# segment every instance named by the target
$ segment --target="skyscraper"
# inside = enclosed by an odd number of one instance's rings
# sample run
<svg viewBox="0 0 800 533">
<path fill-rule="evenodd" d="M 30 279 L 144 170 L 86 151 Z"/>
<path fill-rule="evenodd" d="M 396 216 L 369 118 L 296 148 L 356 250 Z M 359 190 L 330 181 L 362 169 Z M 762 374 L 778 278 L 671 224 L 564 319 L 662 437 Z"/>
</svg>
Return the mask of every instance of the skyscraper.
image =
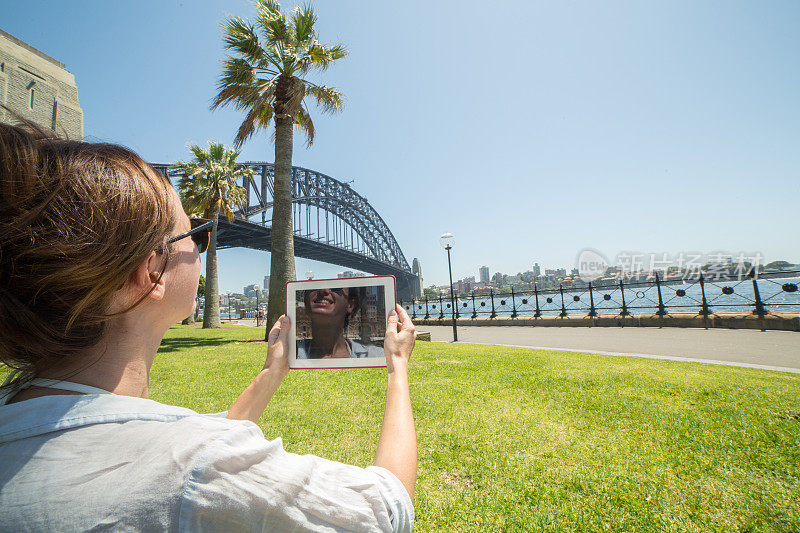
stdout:
<svg viewBox="0 0 800 533">
<path fill-rule="evenodd" d="M 488 283 L 490 278 L 489 273 L 489 269 L 487 266 L 483 266 L 479 268 L 479 276 L 480 282 L 484 283 Z"/>
<path fill-rule="evenodd" d="M 540 267 L 538 263 L 534 263 L 532 270 L 534 277 L 537 277 L 541 275 L 541 271 Z"/>
</svg>

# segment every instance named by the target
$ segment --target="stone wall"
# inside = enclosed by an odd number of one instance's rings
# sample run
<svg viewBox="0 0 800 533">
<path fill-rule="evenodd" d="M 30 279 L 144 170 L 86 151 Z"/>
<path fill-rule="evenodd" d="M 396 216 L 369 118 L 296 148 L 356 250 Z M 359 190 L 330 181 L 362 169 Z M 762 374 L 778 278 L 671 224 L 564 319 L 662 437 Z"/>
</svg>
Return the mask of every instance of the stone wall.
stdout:
<svg viewBox="0 0 800 533">
<path fill-rule="evenodd" d="M 74 76 L 65 69 L 65 65 L 10 35 L 0 30 L 0 103 L 22 117 L 35 123 L 44 128 L 53 130 L 63 136 L 79 140 L 83 140 L 83 113 L 78 100 L 78 91 Z M 0 108 L 0 121 L 14 123 L 14 118 L 11 114 Z"/>
</svg>

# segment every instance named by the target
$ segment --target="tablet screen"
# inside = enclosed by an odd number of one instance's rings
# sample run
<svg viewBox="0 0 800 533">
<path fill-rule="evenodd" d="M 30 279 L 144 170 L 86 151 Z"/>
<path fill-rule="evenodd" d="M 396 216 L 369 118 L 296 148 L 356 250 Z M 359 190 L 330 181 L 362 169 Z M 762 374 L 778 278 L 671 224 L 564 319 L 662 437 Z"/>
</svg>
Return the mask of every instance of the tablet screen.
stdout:
<svg viewBox="0 0 800 533">
<path fill-rule="evenodd" d="M 394 278 L 390 276 L 305 281 L 287 283 L 287 314 L 294 325 L 290 339 L 290 368 L 333 368 L 386 366 L 383 345 L 388 314 L 394 307 Z"/>
</svg>

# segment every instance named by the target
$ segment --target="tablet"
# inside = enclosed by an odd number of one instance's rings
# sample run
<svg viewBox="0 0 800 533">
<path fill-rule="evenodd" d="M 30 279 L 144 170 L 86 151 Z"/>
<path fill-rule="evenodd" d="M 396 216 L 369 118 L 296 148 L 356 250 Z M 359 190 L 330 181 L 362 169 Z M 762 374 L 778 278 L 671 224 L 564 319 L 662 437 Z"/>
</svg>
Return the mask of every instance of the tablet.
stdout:
<svg viewBox="0 0 800 533">
<path fill-rule="evenodd" d="M 288 362 L 290 368 L 322 369 L 327 368 L 359 368 L 386 367 L 386 361 L 383 345 L 388 314 L 395 308 L 396 297 L 394 276 L 373 276 L 371 277 L 326 279 L 289 282 L 286 286 L 286 314 L 290 319 L 293 326 L 290 330 Z"/>
</svg>

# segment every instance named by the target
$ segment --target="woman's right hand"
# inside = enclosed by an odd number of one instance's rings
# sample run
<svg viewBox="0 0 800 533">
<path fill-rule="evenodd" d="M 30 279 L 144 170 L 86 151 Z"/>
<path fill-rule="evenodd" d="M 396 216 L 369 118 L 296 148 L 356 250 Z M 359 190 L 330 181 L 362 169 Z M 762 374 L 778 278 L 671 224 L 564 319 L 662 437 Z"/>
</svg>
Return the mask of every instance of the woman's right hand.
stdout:
<svg viewBox="0 0 800 533">
<path fill-rule="evenodd" d="M 384 416 L 375 459 L 375 465 L 385 468 L 394 474 L 403 484 L 411 498 L 413 499 L 417 473 L 417 444 L 408 379 L 408 365 L 415 342 L 416 336 L 415 328 L 408 315 L 402 307 L 397 305 L 395 311 L 391 312 L 388 318 L 384 347 L 388 370 L 387 391 Z"/>
<path fill-rule="evenodd" d="M 263 369 L 271 371 L 282 378 L 286 376 L 289 372 L 288 359 L 288 338 L 291 321 L 286 315 L 282 315 L 272 328 L 268 336 L 268 344 L 267 357 Z"/>
<path fill-rule="evenodd" d="M 397 366 L 401 366 L 406 370 L 415 343 L 416 335 L 415 327 L 404 308 L 397 304 L 395 310 L 390 313 L 387 322 L 387 328 L 384 343 L 384 348 L 387 364 L 388 373 L 392 374 Z"/>
</svg>

